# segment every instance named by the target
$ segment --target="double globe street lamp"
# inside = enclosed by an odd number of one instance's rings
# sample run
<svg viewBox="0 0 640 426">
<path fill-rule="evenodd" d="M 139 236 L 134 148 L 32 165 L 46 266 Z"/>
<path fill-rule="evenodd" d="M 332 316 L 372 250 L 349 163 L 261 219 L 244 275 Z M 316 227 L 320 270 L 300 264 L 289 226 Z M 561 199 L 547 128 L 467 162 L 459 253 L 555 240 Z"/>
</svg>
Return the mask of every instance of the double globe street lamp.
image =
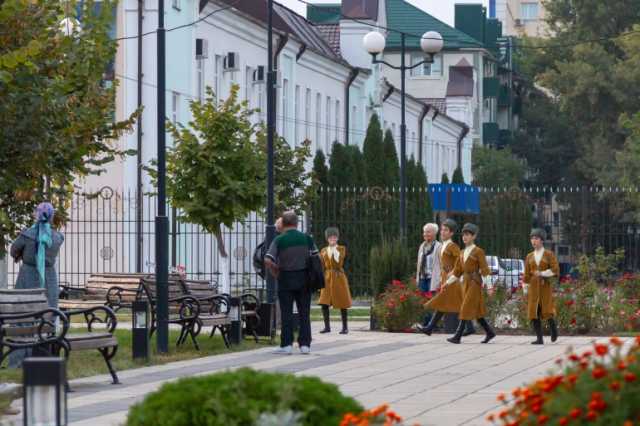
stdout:
<svg viewBox="0 0 640 426">
<path fill-rule="evenodd" d="M 441 34 L 435 31 L 428 31 L 420 38 L 420 45 L 421 49 L 425 54 L 425 59 L 414 64 L 406 65 L 406 38 L 407 34 L 401 32 L 401 61 L 400 66 L 393 65 L 383 60 L 378 60 L 377 55 L 382 53 L 385 49 L 386 41 L 385 37 L 379 32 L 375 31 L 371 31 L 363 37 L 363 44 L 368 53 L 372 55 L 372 64 L 383 64 L 395 70 L 400 70 L 401 74 L 401 115 L 400 138 L 400 232 L 403 239 L 406 237 L 406 136 L 405 97 L 406 71 L 416 68 L 425 64 L 430 64 L 434 62 L 434 56 L 442 50 L 444 43 Z"/>
</svg>

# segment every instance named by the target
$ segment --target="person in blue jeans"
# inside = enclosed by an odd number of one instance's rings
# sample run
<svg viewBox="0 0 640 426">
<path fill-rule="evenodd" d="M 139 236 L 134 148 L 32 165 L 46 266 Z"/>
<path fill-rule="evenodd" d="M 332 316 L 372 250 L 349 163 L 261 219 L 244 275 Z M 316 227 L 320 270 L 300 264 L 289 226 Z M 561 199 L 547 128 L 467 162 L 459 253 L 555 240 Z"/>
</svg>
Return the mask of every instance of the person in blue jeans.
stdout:
<svg viewBox="0 0 640 426">
<path fill-rule="evenodd" d="M 276 353 L 286 355 L 291 355 L 293 346 L 293 304 L 295 300 L 299 316 L 299 328 L 298 343 L 300 352 L 305 355 L 310 353 L 311 335 L 310 309 L 311 301 L 311 292 L 307 283 L 307 273 L 309 262 L 309 256 L 319 253 L 312 237 L 297 230 L 298 220 L 297 214 L 291 210 L 282 214 L 282 233 L 274 239 L 265 256 L 265 266 L 278 282 L 278 296 L 281 313 L 281 344 Z"/>
<path fill-rule="evenodd" d="M 438 231 L 438 225 L 434 223 L 429 223 L 423 226 L 423 237 L 424 241 L 420 246 L 418 252 L 416 279 L 419 290 L 424 293 L 438 290 L 440 283 L 440 260 L 438 254 L 442 245 L 436 238 Z M 427 313 L 423 320 L 423 328 L 427 325 L 431 317 L 431 313 Z"/>
</svg>

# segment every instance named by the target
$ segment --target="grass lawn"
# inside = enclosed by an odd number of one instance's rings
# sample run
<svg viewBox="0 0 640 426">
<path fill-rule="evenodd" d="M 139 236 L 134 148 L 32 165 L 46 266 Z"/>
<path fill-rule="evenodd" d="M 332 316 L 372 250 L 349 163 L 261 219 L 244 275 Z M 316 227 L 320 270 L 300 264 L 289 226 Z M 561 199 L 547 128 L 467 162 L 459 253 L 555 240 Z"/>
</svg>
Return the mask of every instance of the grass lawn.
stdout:
<svg viewBox="0 0 640 426">
<path fill-rule="evenodd" d="M 349 321 L 364 321 L 368 322 L 370 317 L 370 308 L 350 308 L 348 311 L 348 317 Z M 322 314 L 320 309 L 316 308 L 311 308 L 311 321 L 322 321 L 323 319 Z M 340 311 L 336 309 L 330 309 L 330 316 L 331 320 L 336 321 L 341 320 Z"/>
<path fill-rule="evenodd" d="M 240 346 L 232 346 L 231 350 L 225 347 L 221 337 L 217 333 L 213 338 L 209 338 L 207 334 L 203 332 L 198 339 L 201 350 L 197 351 L 190 340 L 178 348 L 174 347 L 180 331 L 171 330 L 169 338 L 170 344 L 168 354 L 160 355 L 156 354 L 155 334 L 151 344 L 152 355 L 149 362 L 133 360 L 131 350 L 131 330 L 117 330 L 116 334 L 119 344 L 118 352 L 112 362 L 117 372 L 133 368 L 164 364 L 171 362 L 192 359 L 207 356 L 254 349 L 269 345 L 268 340 L 257 344 L 252 340 L 246 339 Z M 109 374 L 103 358 L 97 350 L 88 350 L 86 351 L 71 352 L 67 368 L 67 372 L 69 379 L 91 376 L 101 374 Z M 0 382 L 13 382 L 17 383 L 22 381 L 22 370 L 3 368 L 0 372 Z"/>
</svg>

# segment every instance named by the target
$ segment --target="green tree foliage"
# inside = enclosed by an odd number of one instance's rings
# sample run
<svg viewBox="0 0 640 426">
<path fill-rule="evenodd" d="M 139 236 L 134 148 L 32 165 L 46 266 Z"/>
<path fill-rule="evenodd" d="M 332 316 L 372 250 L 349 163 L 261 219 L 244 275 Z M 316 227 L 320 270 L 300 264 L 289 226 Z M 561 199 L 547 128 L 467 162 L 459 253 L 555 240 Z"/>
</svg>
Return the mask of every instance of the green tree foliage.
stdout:
<svg viewBox="0 0 640 426">
<path fill-rule="evenodd" d="M 352 171 L 352 158 L 346 146 L 338 142 L 333 142 L 331 154 L 329 158 L 329 166 L 328 181 L 331 186 L 336 187 L 346 187 L 351 186 L 351 181 L 353 176 Z"/>
<path fill-rule="evenodd" d="M 448 175 L 445 171 L 442 175 L 441 180 L 441 184 L 449 184 L 450 182 Z"/>
<path fill-rule="evenodd" d="M 474 178 L 474 185 L 479 186 L 509 188 L 517 186 L 523 181 L 525 173 L 525 168 L 520 160 L 514 156 L 508 148 L 503 150 L 496 150 L 489 147 L 479 146 L 474 146 L 472 154 L 472 171 Z"/>
<path fill-rule="evenodd" d="M 380 244 L 372 247 L 369 258 L 370 283 L 373 296 L 376 297 L 383 292 L 391 284 L 392 280 L 404 280 L 409 278 L 415 271 L 415 266 L 413 254 L 413 250 L 408 249 L 404 242 L 400 239 L 389 239 L 385 238 Z"/>
<path fill-rule="evenodd" d="M 306 165 L 311 156 L 311 142 L 307 139 L 293 149 L 283 137 L 276 136 L 274 140 L 274 177 L 275 199 L 275 210 L 276 216 L 290 209 L 302 213 L 309 204 L 317 186 L 312 177 L 314 172 L 306 171 Z M 258 141 L 265 159 L 267 154 L 267 147 L 266 134 L 260 130 L 258 134 Z"/>
<path fill-rule="evenodd" d="M 128 153 L 119 149 L 116 140 L 133 125 L 135 115 L 124 121 L 114 121 L 116 85 L 110 86 L 104 84 L 103 75 L 116 53 L 116 42 L 108 36 L 116 0 L 102 0 L 99 14 L 94 12 L 94 0 L 83 2 L 82 29 L 69 36 L 63 35 L 59 28 L 60 19 L 65 16 L 64 7 L 74 10 L 76 2 L 5 0 L 0 3 L 0 257 L 4 251 L 6 239 L 15 236 L 20 229 L 30 222 L 34 206 L 44 199 L 52 200 L 58 210 L 58 217 L 64 219 L 75 179 L 100 172 L 105 164 Z"/>
<path fill-rule="evenodd" d="M 464 184 L 465 182 L 462 170 L 459 166 L 454 171 L 452 178 L 451 183 L 456 184 Z"/>
<path fill-rule="evenodd" d="M 320 186 L 324 186 L 328 185 L 329 181 L 328 173 L 329 173 L 326 161 L 326 158 L 322 150 L 317 150 L 314 160 L 313 164 L 312 177 L 316 184 Z"/>
<path fill-rule="evenodd" d="M 222 226 L 232 227 L 236 221 L 242 221 L 249 213 L 260 210 L 265 205 L 265 157 L 262 150 L 257 150 L 252 138 L 261 128 L 251 123 L 252 110 L 248 109 L 245 102 L 238 102 L 238 85 L 233 85 L 229 97 L 223 102 L 218 102 L 210 88 L 204 102 L 192 101 L 190 107 L 193 118 L 187 126 L 168 124 L 168 128 L 173 137 L 174 147 L 169 149 L 167 155 L 167 193 L 172 205 L 182 211 L 181 221 L 197 224 L 216 236 L 220 253 L 225 258 L 226 252 L 222 235 Z"/>
<path fill-rule="evenodd" d="M 621 119 L 621 124 L 628 134 L 624 147 L 617 155 L 616 161 L 621 166 L 619 182 L 623 188 L 636 188 L 640 187 L 640 111 L 632 116 L 624 115 Z M 630 203 L 634 208 L 634 213 L 636 220 L 640 220 L 640 195 L 635 190 L 625 193 Z"/>
<path fill-rule="evenodd" d="M 379 119 L 376 113 L 372 115 L 368 126 L 366 136 L 363 145 L 363 152 L 365 167 L 365 173 L 368 186 L 379 186 L 383 187 L 389 184 L 385 182 L 385 177 L 382 159 L 384 158 L 384 154 L 383 135 Z"/>
<path fill-rule="evenodd" d="M 384 136 L 383 147 L 384 145 L 383 164 L 383 169 L 384 181 L 387 186 L 398 187 L 400 184 L 399 157 L 398 156 L 394 139 L 391 130 L 387 129 Z"/>
</svg>

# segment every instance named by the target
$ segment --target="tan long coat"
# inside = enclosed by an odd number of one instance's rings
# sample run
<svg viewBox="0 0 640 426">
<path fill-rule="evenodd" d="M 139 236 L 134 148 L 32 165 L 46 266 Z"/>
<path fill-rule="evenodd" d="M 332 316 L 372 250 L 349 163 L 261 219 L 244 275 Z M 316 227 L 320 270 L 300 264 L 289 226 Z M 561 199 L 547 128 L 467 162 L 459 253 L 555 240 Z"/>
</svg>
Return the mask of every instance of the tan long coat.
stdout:
<svg viewBox="0 0 640 426">
<path fill-rule="evenodd" d="M 338 262 L 330 255 L 326 247 L 321 250 L 320 255 L 323 264 L 325 277 L 325 287 L 321 290 L 319 304 L 332 306 L 337 309 L 346 309 L 352 307 L 352 300 L 347 277 L 344 271 L 344 263 L 346 255 L 346 247 L 338 245 L 337 249 L 340 254 Z"/>
<path fill-rule="evenodd" d="M 531 320 L 538 319 L 538 306 L 540 306 L 541 315 L 541 319 L 544 320 L 554 317 L 556 313 L 555 302 L 553 294 L 552 279 L 559 277 L 559 265 L 555 254 L 549 250 L 545 250 L 539 265 L 536 264 L 534 252 L 529 253 L 525 261 L 524 283 L 528 284 L 527 305 L 528 318 Z M 548 278 L 535 276 L 535 271 L 544 271 L 550 268 L 554 274 L 554 277 Z"/>
<path fill-rule="evenodd" d="M 441 271 L 440 290 L 437 295 L 425 304 L 425 308 L 429 310 L 450 313 L 458 313 L 462 302 L 462 288 L 460 283 L 456 282 L 449 285 L 444 285 L 450 272 L 454 270 L 455 265 L 460 255 L 460 249 L 454 242 L 450 242 L 447 246 L 444 252 L 440 253 L 440 267 Z"/>
<path fill-rule="evenodd" d="M 482 288 L 482 277 L 490 274 L 484 250 L 478 247 L 474 247 L 465 263 L 464 258 L 464 252 L 461 252 L 453 272 L 456 277 L 461 277 L 463 298 L 460 310 L 459 319 L 464 320 L 470 320 L 484 318 L 486 314 L 486 310 Z"/>
</svg>

